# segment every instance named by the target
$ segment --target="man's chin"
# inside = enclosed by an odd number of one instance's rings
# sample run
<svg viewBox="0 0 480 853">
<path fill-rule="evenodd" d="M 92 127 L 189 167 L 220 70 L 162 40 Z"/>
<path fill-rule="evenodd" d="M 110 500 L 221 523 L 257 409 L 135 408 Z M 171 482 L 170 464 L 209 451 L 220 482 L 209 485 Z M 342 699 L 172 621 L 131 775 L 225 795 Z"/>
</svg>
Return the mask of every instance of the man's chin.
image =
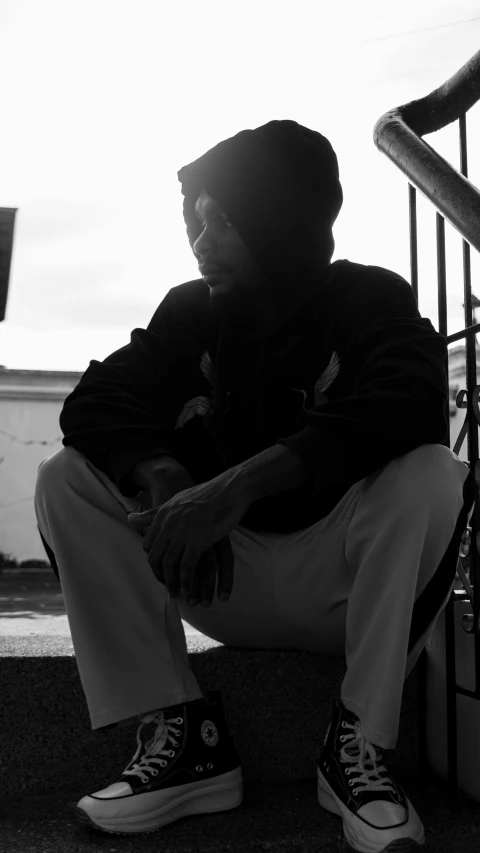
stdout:
<svg viewBox="0 0 480 853">
<path fill-rule="evenodd" d="M 208 282 L 207 283 L 208 288 L 209 286 L 210 294 L 213 295 L 219 292 L 229 292 L 231 288 L 230 287 L 230 283 L 227 281 L 218 280 L 214 281 Z"/>
<path fill-rule="evenodd" d="M 212 290 L 216 288 L 220 285 L 228 285 L 231 281 L 231 276 L 229 273 L 221 272 L 208 274 L 203 276 L 203 280 L 207 285 Z"/>
<path fill-rule="evenodd" d="M 209 289 L 210 300 L 214 301 L 228 295 L 229 298 L 232 298 L 233 292 L 231 277 L 227 274 L 223 274 L 219 273 L 205 276 L 203 278 L 205 283 Z"/>
</svg>

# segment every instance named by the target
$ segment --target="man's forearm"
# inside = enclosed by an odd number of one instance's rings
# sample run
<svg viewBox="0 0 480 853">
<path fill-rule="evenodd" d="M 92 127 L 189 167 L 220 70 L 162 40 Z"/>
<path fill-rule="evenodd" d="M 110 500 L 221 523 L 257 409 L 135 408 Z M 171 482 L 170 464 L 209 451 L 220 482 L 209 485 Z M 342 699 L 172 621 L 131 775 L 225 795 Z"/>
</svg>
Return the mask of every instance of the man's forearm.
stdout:
<svg viewBox="0 0 480 853">
<path fill-rule="evenodd" d="M 249 497 L 251 503 L 263 497 L 296 488 L 312 481 L 313 477 L 305 469 L 300 457 L 284 445 L 277 444 L 233 467 L 228 470 L 229 479 L 237 484 L 240 489 Z M 162 458 L 169 455 L 167 451 L 165 453 L 138 463 L 133 470 L 133 480 L 145 489 L 155 477 L 156 468 L 162 469 Z"/>
<path fill-rule="evenodd" d="M 286 445 L 275 445 L 235 466 L 231 470 L 237 474 L 239 484 L 253 502 L 263 497 L 283 491 L 297 488 L 312 481 L 314 477 L 306 471 L 299 455 L 285 446 Z"/>
</svg>

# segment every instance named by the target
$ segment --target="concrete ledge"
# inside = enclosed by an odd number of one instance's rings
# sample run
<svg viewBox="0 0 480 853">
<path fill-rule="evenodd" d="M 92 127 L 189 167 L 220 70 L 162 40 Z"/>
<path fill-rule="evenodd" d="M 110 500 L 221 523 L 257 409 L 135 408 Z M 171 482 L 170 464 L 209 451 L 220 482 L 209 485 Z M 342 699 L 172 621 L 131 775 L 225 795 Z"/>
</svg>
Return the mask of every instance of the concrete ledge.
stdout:
<svg viewBox="0 0 480 853">
<path fill-rule="evenodd" d="M 92 731 L 74 655 L 68 638 L 31 638 L 3 641 L 0 659 L 2 698 L 0 705 L 0 797 L 70 790 L 78 795 L 104 786 L 118 776 L 133 756 L 136 748 L 136 725 L 120 729 Z M 331 715 L 332 701 L 338 697 L 345 670 L 345 660 L 301 651 L 277 651 L 228 648 L 209 639 L 187 636 L 190 666 L 203 689 L 220 688 L 230 732 L 241 758 L 245 781 L 281 782 L 315 778 L 316 763 Z M 386 752 L 389 767 L 401 777 L 415 774 L 418 767 L 417 712 L 417 670 L 416 666 L 405 684 L 397 749 Z"/>
</svg>

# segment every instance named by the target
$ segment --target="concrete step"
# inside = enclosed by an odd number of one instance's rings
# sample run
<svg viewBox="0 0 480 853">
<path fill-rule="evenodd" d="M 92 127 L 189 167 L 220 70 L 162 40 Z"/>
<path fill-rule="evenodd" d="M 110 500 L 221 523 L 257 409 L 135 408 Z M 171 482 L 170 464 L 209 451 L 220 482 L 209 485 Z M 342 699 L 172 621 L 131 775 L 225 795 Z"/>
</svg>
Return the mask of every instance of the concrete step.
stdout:
<svg viewBox="0 0 480 853">
<path fill-rule="evenodd" d="M 92 731 L 74 654 L 67 637 L 8 637 L 0 649 L 0 677 L 2 689 L 0 708 L 0 796 L 56 792 L 60 784 L 63 791 L 97 790 L 116 778 L 134 754 L 136 747 L 136 725 L 118 729 Z M 245 780 L 251 781 L 287 781 L 316 778 L 316 763 L 330 719 L 333 700 L 338 697 L 345 670 L 345 660 L 291 649 L 278 651 L 228 648 L 208 638 L 189 635 L 187 639 L 190 666 L 203 689 L 220 688 L 230 732 L 241 758 Z M 418 767 L 417 709 L 417 677 L 415 668 L 405 683 L 397 749 L 388 752 L 389 766 L 415 773 Z"/>
<path fill-rule="evenodd" d="M 77 666 L 60 584 L 52 572 L 44 574 L 42 582 L 14 572 L 0 578 L 0 679 L 2 698 L 0 705 L 0 796 L 45 793 L 58 790 L 59 777 L 64 791 L 95 790 L 117 777 L 136 751 L 136 725 L 120 729 L 92 731 Z M 201 634 L 183 621 L 191 667 L 203 690 L 220 687 L 229 729 L 241 758 L 245 780 L 269 782 L 316 778 L 316 763 L 330 719 L 334 699 L 338 697 L 346 668 L 345 659 L 292 650 L 280 651 L 229 648 Z M 397 749 L 388 752 L 390 764 L 408 772 L 418 770 L 417 703 L 417 667 L 405 684 Z"/>
<path fill-rule="evenodd" d="M 0 789 L 0 849 L 15 853 L 36 853 L 92 851 L 104 842 L 107 851 L 168 849 L 170 853 L 246 853 L 274 850 L 279 853 L 345 852 L 341 820 L 319 808 L 316 791 L 316 762 L 345 671 L 345 660 L 296 651 L 273 651 L 228 648 L 202 635 L 184 621 L 190 664 L 203 689 L 220 687 L 230 731 L 241 757 L 244 779 L 244 801 L 238 809 L 220 814 L 185 818 L 153 834 L 132 837 L 105 835 L 78 823 L 73 811 L 81 796 L 109 784 L 127 764 L 136 750 L 136 726 L 92 733 L 77 667 L 66 614 L 54 582 L 33 588 L 25 576 L 20 587 L 4 577 L 0 582 Z M 424 823 L 427 842 L 436 853 L 458 850 L 479 853 L 480 806 L 459 791 L 459 805 L 453 810 L 444 779 L 419 774 L 417 715 L 418 666 L 405 683 L 397 748 L 385 753 L 386 764 L 404 788 Z"/>
</svg>

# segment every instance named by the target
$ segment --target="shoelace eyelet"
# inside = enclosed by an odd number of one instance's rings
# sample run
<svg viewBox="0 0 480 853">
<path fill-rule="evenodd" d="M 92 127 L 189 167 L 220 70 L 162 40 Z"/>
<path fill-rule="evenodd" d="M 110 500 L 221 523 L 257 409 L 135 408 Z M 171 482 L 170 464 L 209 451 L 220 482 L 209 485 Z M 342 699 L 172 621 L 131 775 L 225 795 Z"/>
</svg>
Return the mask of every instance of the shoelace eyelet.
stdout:
<svg viewBox="0 0 480 853">
<path fill-rule="evenodd" d="M 196 767 L 196 771 L 199 772 L 203 772 L 203 767 L 201 765 L 197 765 Z"/>
<path fill-rule="evenodd" d="M 212 768 L 213 770 L 213 762 L 212 764 L 211 762 L 207 764 L 207 768 L 211 770 Z"/>
</svg>

